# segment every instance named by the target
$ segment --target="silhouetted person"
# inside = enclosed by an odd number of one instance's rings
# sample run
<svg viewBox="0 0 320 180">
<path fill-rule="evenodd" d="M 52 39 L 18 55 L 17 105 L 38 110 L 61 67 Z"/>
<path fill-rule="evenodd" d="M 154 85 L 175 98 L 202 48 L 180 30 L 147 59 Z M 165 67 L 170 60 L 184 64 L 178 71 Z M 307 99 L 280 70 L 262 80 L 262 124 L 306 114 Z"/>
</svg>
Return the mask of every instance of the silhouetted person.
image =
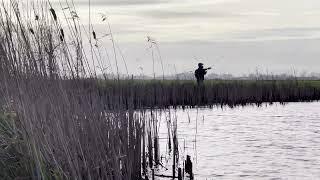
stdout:
<svg viewBox="0 0 320 180">
<path fill-rule="evenodd" d="M 198 69 L 195 70 L 195 76 L 197 80 L 198 85 L 203 83 L 204 79 L 204 77 L 207 73 L 207 70 L 211 69 L 211 67 L 204 69 L 203 67 L 203 63 L 198 63 Z"/>
</svg>

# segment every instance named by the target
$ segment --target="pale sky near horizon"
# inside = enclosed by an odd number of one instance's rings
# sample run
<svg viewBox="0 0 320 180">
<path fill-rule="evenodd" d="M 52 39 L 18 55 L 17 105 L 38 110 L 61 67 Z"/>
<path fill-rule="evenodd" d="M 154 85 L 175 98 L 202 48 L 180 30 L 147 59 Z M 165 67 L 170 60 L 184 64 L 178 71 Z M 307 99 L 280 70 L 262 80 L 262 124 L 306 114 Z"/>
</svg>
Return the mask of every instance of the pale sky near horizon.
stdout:
<svg viewBox="0 0 320 180">
<path fill-rule="evenodd" d="M 183 0 L 91 0 L 91 17 L 94 29 L 100 37 L 108 30 L 101 20 L 99 12 L 107 15 L 112 27 L 115 38 L 121 47 L 131 73 L 139 73 L 139 67 L 143 67 L 146 74 L 152 74 L 152 62 L 150 53 L 146 49 L 146 37 L 151 36 L 158 42 L 165 66 L 166 74 L 176 71 L 181 72 L 193 70 L 199 60 L 208 65 L 213 65 L 217 68 L 213 72 L 221 73 L 246 74 L 257 70 L 278 73 L 290 73 L 293 69 L 299 72 L 320 72 L 320 29 L 320 0 L 314 0 Z M 84 24 L 88 22 L 88 0 L 74 0 L 80 19 Z M 156 70 L 159 76 L 161 71 L 158 62 Z M 53 4 L 58 5 L 59 0 L 52 0 Z"/>
</svg>

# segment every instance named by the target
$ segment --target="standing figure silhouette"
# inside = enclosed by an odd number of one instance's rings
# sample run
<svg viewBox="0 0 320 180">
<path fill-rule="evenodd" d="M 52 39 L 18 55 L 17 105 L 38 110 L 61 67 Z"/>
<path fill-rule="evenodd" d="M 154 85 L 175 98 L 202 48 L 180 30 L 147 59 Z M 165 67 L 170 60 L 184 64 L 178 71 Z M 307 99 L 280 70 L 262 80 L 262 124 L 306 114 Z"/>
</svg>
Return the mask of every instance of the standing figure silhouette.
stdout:
<svg viewBox="0 0 320 180">
<path fill-rule="evenodd" d="M 204 80 L 204 76 L 207 74 L 207 70 L 210 70 L 211 68 L 212 67 L 207 68 L 203 68 L 203 63 L 198 63 L 198 69 L 195 70 L 195 76 L 197 80 L 198 85 L 202 84 Z"/>
</svg>

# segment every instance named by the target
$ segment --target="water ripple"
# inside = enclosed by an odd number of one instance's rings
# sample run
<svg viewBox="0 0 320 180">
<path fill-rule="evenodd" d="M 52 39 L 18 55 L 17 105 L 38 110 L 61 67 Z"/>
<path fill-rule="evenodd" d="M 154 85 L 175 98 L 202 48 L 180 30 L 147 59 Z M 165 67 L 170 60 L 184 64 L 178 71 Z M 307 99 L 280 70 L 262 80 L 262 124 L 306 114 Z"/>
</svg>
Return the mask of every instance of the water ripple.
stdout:
<svg viewBox="0 0 320 180">
<path fill-rule="evenodd" d="M 285 106 L 275 104 L 271 106 L 258 108 L 250 106 L 232 109 L 201 109 L 198 113 L 198 123 L 196 126 L 197 110 L 187 110 L 191 120 L 190 124 L 187 113 L 177 110 L 178 122 L 178 132 L 179 138 L 184 139 L 187 146 L 181 156 L 188 154 L 192 156 L 195 165 L 194 169 L 195 175 L 195 179 L 286 179 L 320 179 L 320 102 L 313 103 L 290 103 Z M 160 136 L 165 136 L 167 130 L 164 125 L 160 131 Z M 163 148 L 167 147 L 163 144 Z"/>
</svg>

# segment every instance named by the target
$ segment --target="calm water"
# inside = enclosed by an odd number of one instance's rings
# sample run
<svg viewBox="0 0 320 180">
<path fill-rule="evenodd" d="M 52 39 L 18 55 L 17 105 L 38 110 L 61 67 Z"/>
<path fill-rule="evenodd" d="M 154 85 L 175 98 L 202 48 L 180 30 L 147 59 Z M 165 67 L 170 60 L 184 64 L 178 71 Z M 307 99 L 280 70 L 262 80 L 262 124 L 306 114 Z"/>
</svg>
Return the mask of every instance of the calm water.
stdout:
<svg viewBox="0 0 320 180">
<path fill-rule="evenodd" d="M 176 117 L 178 121 L 178 125 L 179 147 L 181 152 L 180 156 L 191 155 L 194 162 L 194 167 L 195 179 L 306 179 L 320 179 L 320 102 L 312 103 L 290 103 L 284 106 L 277 104 L 260 107 L 250 106 L 232 109 L 228 108 L 222 109 L 208 109 L 178 110 L 171 112 L 171 116 Z M 165 140 L 167 131 L 164 121 L 160 125 L 160 132 L 162 149 L 163 155 L 166 150 Z M 169 172 L 163 171 L 164 174 Z"/>
</svg>

